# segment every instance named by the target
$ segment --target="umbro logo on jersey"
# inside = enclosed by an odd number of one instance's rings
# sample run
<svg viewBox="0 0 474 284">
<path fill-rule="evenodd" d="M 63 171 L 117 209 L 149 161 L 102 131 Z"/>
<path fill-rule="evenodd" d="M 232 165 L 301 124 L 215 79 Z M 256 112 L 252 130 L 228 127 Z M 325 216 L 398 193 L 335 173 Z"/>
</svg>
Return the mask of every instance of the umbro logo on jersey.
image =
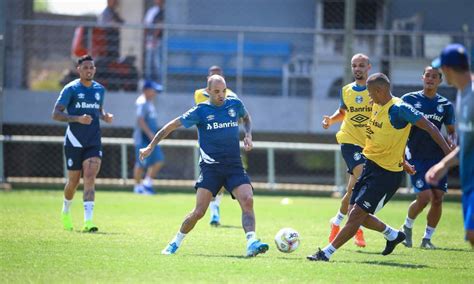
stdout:
<svg viewBox="0 0 474 284">
<path fill-rule="evenodd" d="M 368 120 L 370 118 L 361 114 L 358 114 L 354 116 L 350 119 L 353 121 L 359 123 L 359 124 Z"/>
<path fill-rule="evenodd" d="M 79 93 L 78 95 L 78 99 L 84 99 L 85 98 L 85 94 L 83 93 Z"/>
<path fill-rule="evenodd" d="M 422 106 L 420 102 L 416 102 L 414 105 L 415 108 L 420 109 Z"/>
<path fill-rule="evenodd" d="M 205 118 L 209 121 L 211 121 L 215 119 L 215 116 L 213 115 L 209 115 Z"/>
<path fill-rule="evenodd" d="M 370 209 L 371 205 L 368 201 L 364 201 L 363 204 L 364 207 L 368 209 L 369 207 Z"/>
</svg>

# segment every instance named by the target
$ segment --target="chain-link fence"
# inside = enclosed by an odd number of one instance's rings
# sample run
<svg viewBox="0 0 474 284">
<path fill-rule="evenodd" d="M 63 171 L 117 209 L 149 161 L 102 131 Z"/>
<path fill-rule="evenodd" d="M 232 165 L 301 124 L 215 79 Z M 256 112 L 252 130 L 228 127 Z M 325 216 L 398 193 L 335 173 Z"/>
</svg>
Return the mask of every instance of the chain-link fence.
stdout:
<svg viewBox="0 0 474 284">
<path fill-rule="evenodd" d="M 389 75 L 393 83 L 393 93 L 398 96 L 421 88 L 420 77 L 424 66 L 437 56 L 442 47 L 451 42 L 461 42 L 472 54 L 474 36 L 473 1 L 408 1 L 360 0 L 356 1 L 332 0 L 278 0 L 184 1 L 163 1 L 162 14 L 157 13 L 149 22 L 144 21 L 154 1 L 121 0 L 115 10 L 124 22 L 107 22 L 98 20 L 100 11 L 95 15 L 71 15 L 53 14 L 39 4 L 49 1 L 22 0 L 18 1 L 8 0 L 8 13 L 3 24 L 6 29 L 4 45 L 6 49 L 2 76 L 7 90 L 21 90 L 37 100 L 51 100 L 66 83 L 77 77 L 74 63 L 78 56 L 88 53 L 94 57 L 97 68 L 96 80 L 102 83 L 111 94 L 107 99 L 131 111 L 129 121 L 134 121 L 130 100 L 122 100 L 115 92 L 136 97 L 143 79 L 152 79 L 164 85 L 164 95 L 169 101 L 181 94 L 187 94 L 191 105 L 193 91 L 204 86 L 208 68 L 212 65 L 222 66 L 229 87 L 245 100 L 264 97 L 282 99 L 279 108 L 269 110 L 262 106 L 265 115 L 274 116 L 269 122 L 298 116 L 301 111 L 288 102 L 288 98 L 301 99 L 307 106 L 316 105 L 325 113 L 331 113 L 334 109 L 325 106 L 338 99 L 340 89 L 347 81 L 348 58 L 359 51 L 368 54 L 373 65 L 372 72 L 380 71 Z M 3 157 L 6 176 L 63 176 L 62 151 L 59 145 L 5 144 Z M 334 158 L 329 153 L 288 151 L 275 152 L 275 180 L 279 182 L 334 184 Z M 18 109 L 1 127 L 3 134 L 36 135 L 62 135 L 63 128 L 48 122 L 40 122 L 34 117 L 26 120 Z M 167 163 L 159 177 L 173 179 L 191 179 L 194 173 L 192 155 L 184 149 L 165 148 Z M 104 146 L 104 164 L 100 177 L 120 178 L 121 151 L 119 145 Z M 249 173 L 259 182 L 267 179 L 267 156 L 265 150 L 258 149 L 247 156 Z M 103 137 L 131 137 L 133 122 L 106 129 Z M 442 84 L 439 92 L 454 100 L 454 90 Z M 133 165 L 133 148 L 128 146 L 128 177 Z M 48 114 L 53 106 L 49 103 L 38 102 L 37 108 L 48 105 L 43 111 Z M 195 138 L 195 134 L 181 133 L 178 138 Z M 320 113 L 309 110 L 315 122 Z M 319 133 L 311 139 L 322 140 Z M 288 140 L 282 133 L 277 139 Z M 289 127 L 282 132 L 294 132 Z"/>
</svg>

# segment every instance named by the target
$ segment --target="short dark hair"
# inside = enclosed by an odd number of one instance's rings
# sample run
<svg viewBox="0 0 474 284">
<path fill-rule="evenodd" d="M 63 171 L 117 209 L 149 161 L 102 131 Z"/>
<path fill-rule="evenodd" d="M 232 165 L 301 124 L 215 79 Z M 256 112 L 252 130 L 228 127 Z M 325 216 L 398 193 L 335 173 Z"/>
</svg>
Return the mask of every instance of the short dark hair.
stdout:
<svg viewBox="0 0 474 284">
<path fill-rule="evenodd" d="M 88 61 L 93 61 L 93 59 L 91 55 L 86 54 L 86 55 L 81 56 L 77 61 L 77 65 L 81 65 L 83 62 Z"/>
<path fill-rule="evenodd" d="M 440 69 L 435 67 L 433 67 L 429 65 L 425 67 L 423 71 L 423 75 L 425 75 L 427 69 L 430 68 L 437 71 L 439 75 L 439 77 L 442 81 L 442 73 Z"/>
<path fill-rule="evenodd" d="M 390 81 L 388 77 L 385 74 L 381 73 L 375 73 L 371 75 L 370 75 L 367 80 L 367 85 L 372 84 L 374 84 L 378 86 L 382 86 L 387 87 L 390 89 Z"/>
</svg>

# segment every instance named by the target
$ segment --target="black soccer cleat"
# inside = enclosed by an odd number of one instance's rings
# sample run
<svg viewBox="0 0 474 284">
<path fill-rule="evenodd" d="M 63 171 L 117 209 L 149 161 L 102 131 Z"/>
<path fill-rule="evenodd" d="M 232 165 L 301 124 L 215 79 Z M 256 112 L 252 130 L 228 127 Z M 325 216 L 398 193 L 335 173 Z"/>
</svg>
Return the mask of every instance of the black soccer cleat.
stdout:
<svg viewBox="0 0 474 284">
<path fill-rule="evenodd" d="M 307 259 L 311 261 L 329 261 L 329 258 L 327 258 L 324 252 L 319 248 L 318 247 L 318 251 L 315 254 L 307 256 Z"/>
<path fill-rule="evenodd" d="M 401 231 L 399 231 L 397 236 L 396 239 L 395 239 L 391 241 L 386 240 L 386 245 L 384 250 L 382 253 L 382 255 L 387 255 L 391 254 L 397 245 L 402 242 L 406 239 L 406 234 Z"/>
</svg>

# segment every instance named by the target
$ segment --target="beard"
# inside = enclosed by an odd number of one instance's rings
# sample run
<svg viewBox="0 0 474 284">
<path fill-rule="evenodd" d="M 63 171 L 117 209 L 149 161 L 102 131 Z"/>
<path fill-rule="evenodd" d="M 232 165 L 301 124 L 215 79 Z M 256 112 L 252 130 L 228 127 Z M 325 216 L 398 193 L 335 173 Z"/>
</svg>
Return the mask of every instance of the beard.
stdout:
<svg viewBox="0 0 474 284">
<path fill-rule="evenodd" d="M 364 74 L 354 74 L 354 78 L 357 80 L 363 80 L 365 78 Z"/>
</svg>

